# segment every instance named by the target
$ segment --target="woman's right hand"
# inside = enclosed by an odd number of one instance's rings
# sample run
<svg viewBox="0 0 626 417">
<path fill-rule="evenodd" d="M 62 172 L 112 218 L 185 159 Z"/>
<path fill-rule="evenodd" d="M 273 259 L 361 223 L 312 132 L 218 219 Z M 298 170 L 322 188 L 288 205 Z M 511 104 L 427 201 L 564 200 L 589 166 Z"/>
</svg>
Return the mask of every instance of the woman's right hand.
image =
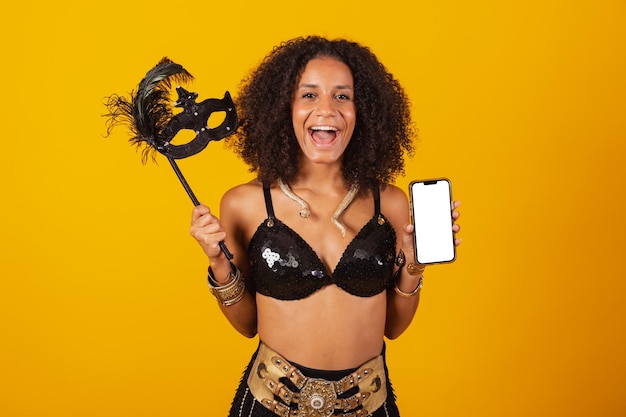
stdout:
<svg viewBox="0 0 626 417">
<path fill-rule="evenodd" d="M 210 263 L 213 264 L 223 256 L 219 243 L 225 240 L 226 234 L 218 218 L 213 215 L 207 206 L 201 204 L 193 208 L 192 215 L 190 233 L 197 241 L 208 258 Z"/>
</svg>

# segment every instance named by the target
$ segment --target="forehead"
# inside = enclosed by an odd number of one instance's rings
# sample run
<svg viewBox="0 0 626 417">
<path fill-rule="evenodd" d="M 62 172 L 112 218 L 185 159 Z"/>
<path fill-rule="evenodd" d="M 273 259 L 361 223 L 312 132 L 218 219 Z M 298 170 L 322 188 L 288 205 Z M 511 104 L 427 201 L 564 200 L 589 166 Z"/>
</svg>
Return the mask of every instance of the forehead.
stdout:
<svg viewBox="0 0 626 417">
<path fill-rule="evenodd" d="M 352 87 L 353 83 L 353 77 L 350 68 L 343 62 L 337 58 L 329 57 L 319 57 L 310 60 L 305 67 L 300 78 L 299 86 L 312 84 L 316 85 L 329 83 L 339 85 Z"/>
</svg>

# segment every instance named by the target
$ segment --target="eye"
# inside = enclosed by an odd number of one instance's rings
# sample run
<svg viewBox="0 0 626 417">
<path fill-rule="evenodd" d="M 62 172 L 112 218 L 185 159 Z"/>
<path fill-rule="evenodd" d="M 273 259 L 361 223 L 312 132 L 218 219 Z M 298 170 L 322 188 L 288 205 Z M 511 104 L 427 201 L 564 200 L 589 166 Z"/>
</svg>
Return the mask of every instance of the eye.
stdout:
<svg viewBox="0 0 626 417">
<path fill-rule="evenodd" d="M 350 100 L 350 96 L 349 96 L 346 94 L 340 94 L 336 95 L 336 98 L 340 100 Z"/>
<path fill-rule="evenodd" d="M 309 99 L 311 99 L 315 97 L 315 94 L 310 92 L 309 92 L 302 94 L 302 98 Z"/>
</svg>

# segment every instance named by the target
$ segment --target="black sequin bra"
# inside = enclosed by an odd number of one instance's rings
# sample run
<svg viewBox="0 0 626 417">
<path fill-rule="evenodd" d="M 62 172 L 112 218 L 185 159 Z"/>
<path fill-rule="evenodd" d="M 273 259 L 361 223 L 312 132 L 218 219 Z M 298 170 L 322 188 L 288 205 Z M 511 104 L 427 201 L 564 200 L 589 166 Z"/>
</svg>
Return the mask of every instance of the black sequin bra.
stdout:
<svg viewBox="0 0 626 417">
<path fill-rule="evenodd" d="M 395 230 L 389 222 L 380 212 L 380 197 L 378 187 L 374 191 L 374 215 L 362 228 L 346 248 L 332 274 L 327 269 L 313 249 L 299 234 L 275 217 L 271 197 L 269 186 L 264 184 L 264 193 L 268 218 L 258 227 L 249 244 L 248 251 L 251 264 L 251 273 L 256 285 L 256 290 L 263 295 L 282 300 L 295 300 L 305 298 L 326 285 L 335 284 L 352 295 L 366 297 L 375 295 L 383 291 L 393 284 L 392 277 L 394 266 L 396 242 Z"/>
</svg>

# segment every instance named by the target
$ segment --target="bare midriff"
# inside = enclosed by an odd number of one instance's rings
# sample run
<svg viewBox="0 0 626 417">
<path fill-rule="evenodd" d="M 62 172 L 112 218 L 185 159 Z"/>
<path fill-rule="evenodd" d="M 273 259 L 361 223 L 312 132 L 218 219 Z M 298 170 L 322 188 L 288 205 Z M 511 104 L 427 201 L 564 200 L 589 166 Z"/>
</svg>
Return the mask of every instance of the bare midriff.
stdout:
<svg viewBox="0 0 626 417">
<path fill-rule="evenodd" d="M 258 332 L 261 341 L 280 354 L 286 359 L 310 368 L 328 370 L 343 370 L 357 367 L 381 353 L 385 325 L 386 295 L 385 291 L 371 297 L 360 297 L 349 294 L 335 285 L 327 285 L 304 299 L 284 301 L 257 294 Z"/>
</svg>

